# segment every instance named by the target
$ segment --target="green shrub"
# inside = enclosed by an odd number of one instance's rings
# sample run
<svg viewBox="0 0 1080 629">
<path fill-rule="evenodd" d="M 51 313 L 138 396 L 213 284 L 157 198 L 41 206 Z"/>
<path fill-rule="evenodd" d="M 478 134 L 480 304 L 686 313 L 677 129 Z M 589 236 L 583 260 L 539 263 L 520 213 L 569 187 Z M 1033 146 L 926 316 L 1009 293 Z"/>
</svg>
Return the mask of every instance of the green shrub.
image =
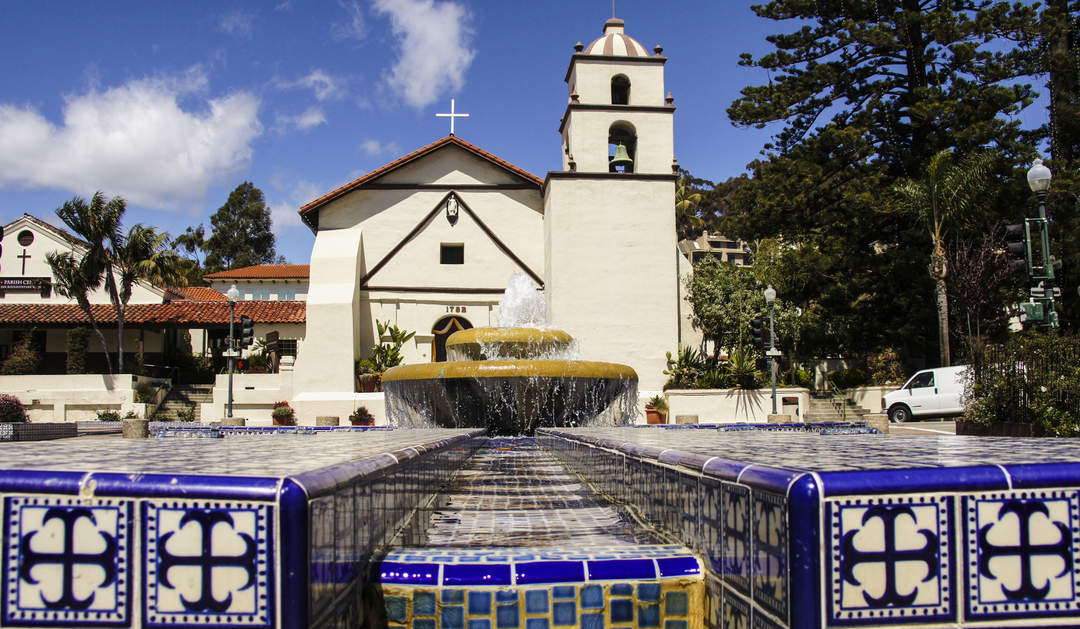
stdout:
<svg viewBox="0 0 1080 629">
<path fill-rule="evenodd" d="M 275 424 L 282 425 L 295 425 L 295 410 L 289 405 L 287 401 L 274 402 L 272 412 L 272 416 Z"/>
<path fill-rule="evenodd" d="M 101 421 L 121 421 L 121 418 L 119 412 L 114 410 L 103 410 L 97 412 L 97 419 Z"/>
<path fill-rule="evenodd" d="M 82 326 L 71 329 L 67 333 L 67 347 L 66 370 L 67 374 L 86 374 L 86 360 L 87 352 L 91 330 Z"/>
<path fill-rule="evenodd" d="M 841 389 L 848 389 L 866 385 L 868 382 L 868 376 L 865 370 L 856 368 L 834 370 L 826 375 L 832 385 Z"/>
<path fill-rule="evenodd" d="M 905 370 L 899 354 L 894 348 L 886 348 L 875 354 L 867 357 L 868 383 L 875 385 L 900 385 L 904 383 L 906 378 Z"/>
<path fill-rule="evenodd" d="M 762 375 L 757 368 L 757 358 L 754 351 L 747 347 L 743 347 L 732 352 L 726 364 L 727 373 L 736 386 L 745 389 L 756 389 L 761 387 L 763 380 Z M 765 374 L 766 380 L 769 374 Z"/>
<path fill-rule="evenodd" d="M 186 422 L 191 422 L 195 421 L 195 411 L 194 407 L 186 407 L 176 411 L 175 415 L 177 421 Z"/>
<path fill-rule="evenodd" d="M 152 403 L 157 393 L 157 388 L 148 382 L 143 381 L 136 384 L 134 391 L 134 401 L 137 403 Z"/>
<path fill-rule="evenodd" d="M 1013 336 L 1004 346 L 991 346 L 976 355 L 968 372 L 969 381 L 964 420 L 986 425 L 1009 422 L 1032 425 L 1032 432 L 1037 435 L 1060 437 L 1080 437 L 1080 339 L 1058 333 L 1029 332 Z"/>
<path fill-rule="evenodd" d="M 16 423 L 29 421 L 23 405 L 17 397 L 9 394 L 0 394 L 0 422 L 5 423 Z"/>
<path fill-rule="evenodd" d="M 14 345 L 8 357 L 0 368 L 3 375 L 31 375 L 37 373 L 41 362 L 41 356 L 31 342 L 31 335 L 27 334 L 18 342 Z"/>
<path fill-rule="evenodd" d="M 690 389 L 695 388 L 697 381 L 701 378 L 704 367 L 704 361 L 701 352 L 692 347 L 680 345 L 677 355 L 673 357 L 671 352 L 666 352 L 666 361 L 667 367 L 663 373 L 669 377 L 663 388 L 664 390 L 673 389 Z"/>
<path fill-rule="evenodd" d="M 715 368 L 706 368 L 698 379 L 694 388 L 703 389 L 725 389 L 735 387 L 735 382 L 730 373 L 722 368 L 717 367 Z"/>
<path fill-rule="evenodd" d="M 374 421 L 374 418 L 365 406 L 360 406 L 352 412 L 349 417 L 349 420 L 352 425 L 372 425 Z"/>
<path fill-rule="evenodd" d="M 646 401 L 645 408 L 662 412 L 666 412 L 668 409 L 668 405 L 666 399 L 663 395 L 658 394 Z"/>
</svg>

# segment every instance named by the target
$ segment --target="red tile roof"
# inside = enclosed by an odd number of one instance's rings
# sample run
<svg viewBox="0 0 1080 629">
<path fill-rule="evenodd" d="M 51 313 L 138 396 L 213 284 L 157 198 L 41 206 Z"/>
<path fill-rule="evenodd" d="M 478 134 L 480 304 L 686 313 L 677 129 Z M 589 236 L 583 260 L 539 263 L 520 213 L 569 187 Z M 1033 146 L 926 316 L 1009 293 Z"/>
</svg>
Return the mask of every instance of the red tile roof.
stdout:
<svg viewBox="0 0 1080 629">
<path fill-rule="evenodd" d="M 447 136 L 368 173 L 302 206 L 299 211 L 302 220 L 314 230 L 317 223 L 315 218 L 320 207 L 390 172 L 441 148 L 448 145 L 455 145 L 480 157 L 514 174 L 539 187 L 543 186 L 543 180 L 523 169 L 455 136 Z"/>
<path fill-rule="evenodd" d="M 227 297 L 219 291 L 210 287 L 196 286 L 188 287 L 176 287 L 170 288 L 170 291 L 178 295 L 180 299 L 196 301 L 226 301 Z"/>
<path fill-rule="evenodd" d="M 229 304 L 224 301 L 178 301 L 166 304 L 132 304 L 126 308 L 125 324 L 144 325 L 160 324 L 174 321 L 179 324 L 227 324 L 229 320 Z M 89 320 L 78 305 L 71 304 L 0 304 L 0 325 L 63 325 L 88 324 Z M 301 301 L 237 301 L 235 316 L 247 315 L 257 323 L 306 323 L 306 303 Z M 92 305 L 92 311 L 99 324 L 116 324 L 116 316 L 113 307 L 107 304 Z"/>
<path fill-rule="evenodd" d="M 308 279 L 310 274 L 310 265 L 296 264 L 263 264 L 233 269 L 205 275 L 204 279 L 210 280 L 223 279 Z"/>
</svg>

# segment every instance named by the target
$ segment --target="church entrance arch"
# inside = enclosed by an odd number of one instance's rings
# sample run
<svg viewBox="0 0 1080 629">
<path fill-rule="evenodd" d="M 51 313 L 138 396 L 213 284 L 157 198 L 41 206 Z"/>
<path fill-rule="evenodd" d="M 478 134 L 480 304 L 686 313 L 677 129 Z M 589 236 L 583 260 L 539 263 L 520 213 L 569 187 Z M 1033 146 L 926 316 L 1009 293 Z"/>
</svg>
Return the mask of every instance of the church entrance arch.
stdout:
<svg viewBox="0 0 1080 629">
<path fill-rule="evenodd" d="M 443 362 L 447 360 L 446 342 L 449 336 L 455 332 L 460 330 L 469 329 L 473 327 L 469 321 L 463 317 L 455 315 L 440 318 L 433 327 L 432 332 L 433 336 L 432 347 L 432 362 Z"/>
</svg>

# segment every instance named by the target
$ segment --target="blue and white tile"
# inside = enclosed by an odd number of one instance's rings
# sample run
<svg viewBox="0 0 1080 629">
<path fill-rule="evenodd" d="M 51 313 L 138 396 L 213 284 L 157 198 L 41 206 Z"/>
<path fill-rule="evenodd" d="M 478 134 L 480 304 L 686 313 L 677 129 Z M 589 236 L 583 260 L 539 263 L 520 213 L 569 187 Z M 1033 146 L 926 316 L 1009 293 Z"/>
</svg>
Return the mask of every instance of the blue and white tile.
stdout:
<svg viewBox="0 0 1080 629">
<path fill-rule="evenodd" d="M 845 498 L 827 502 L 825 537 L 823 547 L 831 549 L 827 561 L 829 592 L 827 598 L 830 623 L 840 625 L 948 621 L 955 618 L 956 587 L 953 554 L 951 544 L 954 538 L 952 509 L 953 498 L 948 496 L 899 495 L 891 496 Z"/>
<path fill-rule="evenodd" d="M 786 620 L 788 616 L 788 533 L 787 502 L 784 496 L 765 491 L 753 491 L 752 496 L 752 507 L 754 536 L 752 552 L 753 560 L 753 598 L 755 603 L 764 607 L 774 614 Z"/>
<path fill-rule="evenodd" d="M 132 503 L 122 499 L 101 499 L 87 500 L 71 497 L 45 496 L 9 496 L 4 499 L 4 566 L 3 625 L 91 625 L 95 626 L 126 625 L 131 622 L 131 592 Z"/>
<path fill-rule="evenodd" d="M 753 534 L 751 520 L 751 499 L 749 487 L 724 482 L 722 486 L 722 518 L 723 572 L 722 577 L 724 581 L 749 597 L 751 590 L 751 540 Z"/>
<path fill-rule="evenodd" d="M 964 497 L 965 533 L 965 574 L 968 591 L 967 616 L 972 619 L 1033 618 L 1047 615 L 1080 619 L 1080 572 L 1077 568 L 1080 557 L 1080 494 L 1076 489 L 1060 490 L 1037 490 L 986 493 Z"/>
<path fill-rule="evenodd" d="M 186 500 L 182 501 L 147 501 L 143 506 L 143 571 L 146 594 L 144 607 L 145 623 L 149 626 L 272 626 L 274 620 L 273 597 L 274 574 L 272 556 L 272 506 L 258 503 Z"/>
</svg>

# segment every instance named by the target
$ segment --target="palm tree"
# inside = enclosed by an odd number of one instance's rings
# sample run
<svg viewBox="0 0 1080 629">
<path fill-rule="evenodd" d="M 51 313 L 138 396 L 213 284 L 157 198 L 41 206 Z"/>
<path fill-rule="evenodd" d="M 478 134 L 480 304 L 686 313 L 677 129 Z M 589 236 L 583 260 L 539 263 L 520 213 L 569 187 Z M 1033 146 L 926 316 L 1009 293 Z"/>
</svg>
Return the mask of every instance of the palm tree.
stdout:
<svg viewBox="0 0 1080 629">
<path fill-rule="evenodd" d="M 677 234 L 680 240 L 700 236 L 706 222 L 697 214 L 697 209 L 702 200 L 702 194 L 691 187 L 691 176 L 687 174 L 680 177 L 676 184 L 675 207 Z"/>
<path fill-rule="evenodd" d="M 123 335 L 126 318 L 126 307 L 132 295 L 134 285 L 141 279 L 162 285 L 175 285 L 183 283 L 178 256 L 168 247 L 170 243 L 169 234 L 136 223 L 125 235 L 112 239 L 109 255 L 110 272 L 106 276 L 106 286 L 112 303 L 117 314 L 118 330 L 118 363 L 123 369 Z"/>
<path fill-rule="evenodd" d="M 125 210 L 124 200 L 118 197 L 106 201 L 103 192 L 97 191 L 89 203 L 77 196 L 55 211 L 58 216 L 71 231 L 83 239 L 88 251 L 78 260 L 72 252 L 53 253 L 45 256 L 56 280 L 58 293 L 76 301 L 87 316 L 103 347 L 108 371 L 112 374 L 112 367 L 104 337 L 98 327 L 90 305 L 89 294 L 100 287 L 110 267 L 108 246 L 119 234 L 120 220 Z"/>
<path fill-rule="evenodd" d="M 966 224 L 975 212 L 975 204 L 997 156 L 993 152 L 972 153 L 958 160 L 950 148 L 933 155 L 927 166 L 925 180 L 905 180 L 896 189 L 907 209 L 917 214 L 928 229 L 932 244 L 929 272 L 935 283 L 935 296 L 937 305 L 940 366 L 950 366 L 950 361 L 947 285 L 948 267 L 945 245 L 948 232 Z"/>
<path fill-rule="evenodd" d="M 103 348 L 106 361 L 107 370 L 112 374 L 112 367 L 104 335 L 98 326 L 90 304 L 88 294 L 100 287 L 102 274 L 90 267 L 91 258 L 87 255 L 78 261 L 71 252 L 48 252 L 46 256 L 46 260 L 51 269 L 54 280 L 53 287 L 57 293 L 70 299 L 75 299 L 89 321 Z"/>
</svg>

